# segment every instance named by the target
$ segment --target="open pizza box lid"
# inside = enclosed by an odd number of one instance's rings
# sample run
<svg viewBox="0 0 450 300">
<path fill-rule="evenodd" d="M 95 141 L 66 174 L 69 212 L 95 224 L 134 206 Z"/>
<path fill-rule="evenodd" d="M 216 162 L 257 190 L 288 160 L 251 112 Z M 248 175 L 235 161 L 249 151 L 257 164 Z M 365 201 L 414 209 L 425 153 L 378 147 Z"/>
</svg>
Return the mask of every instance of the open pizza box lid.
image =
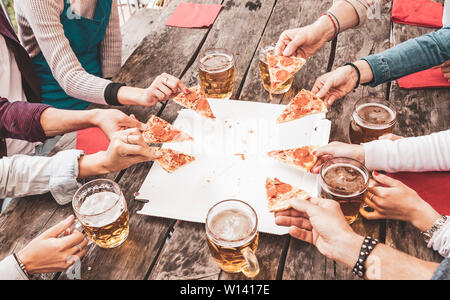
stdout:
<svg viewBox="0 0 450 300">
<path fill-rule="evenodd" d="M 285 149 L 311 145 L 326 145 L 329 140 L 331 122 L 325 118 L 325 113 L 308 116 L 298 120 L 280 124 L 276 124 L 276 119 L 284 109 L 284 105 L 262 103 L 243 101 L 209 99 L 210 105 L 217 119 L 215 121 L 202 117 L 190 110 L 181 110 L 173 126 L 188 133 L 195 139 L 191 142 L 163 144 L 163 148 L 168 148 L 195 156 L 196 160 L 171 174 L 163 170 L 158 164 L 154 163 L 136 198 L 149 200 L 138 214 L 204 223 L 209 209 L 216 203 L 228 199 L 238 199 L 246 202 L 254 208 L 258 215 L 259 231 L 276 234 L 287 234 L 287 228 L 275 225 L 273 213 L 268 212 L 265 183 L 267 177 L 275 178 L 303 189 L 313 196 L 318 194 L 318 179 L 316 175 L 306 173 L 267 157 L 267 151 Z"/>
</svg>

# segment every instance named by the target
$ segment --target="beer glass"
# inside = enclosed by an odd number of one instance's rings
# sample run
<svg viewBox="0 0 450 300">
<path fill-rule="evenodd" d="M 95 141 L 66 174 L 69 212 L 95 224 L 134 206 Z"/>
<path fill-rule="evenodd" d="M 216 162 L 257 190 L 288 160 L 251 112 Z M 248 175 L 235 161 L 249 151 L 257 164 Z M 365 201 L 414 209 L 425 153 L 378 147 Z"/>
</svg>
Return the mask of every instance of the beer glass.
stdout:
<svg viewBox="0 0 450 300">
<path fill-rule="evenodd" d="M 105 179 L 99 179 L 90 182 L 82 186 L 75 194 L 72 203 L 73 208 L 77 217 L 89 239 L 101 248 L 113 248 L 119 246 L 127 239 L 129 232 L 129 214 L 125 199 L 119 187 L 115 182 Z"/>
<path fill-rule="evenodd" d="M 341 158 L 334 158 L 326 162 L 322 165 L 319 178 L 320 194 L 322 198 L 332 199 L 339 202 L 341 208 L 348 223 L 351 224 L 356 221 L 359 215 L 359 208 L 363 205 L 370 179 L 369 172 L 365 166 L 358 161 L 350 158 Z"/>
<path fill-rule="evenodd" d="M 263 86 L 266 91 L 270 92 L 270 88 L 271 84 L 270 77 L 267 55 L 270 55 L 274 53 L 275 47 L 274 45 L 265 46 L 261 47 L 259 55 L 259 66 L 260 74 Z M 272 91 L 272 94 L 283 94 L 290 90 L 294 79 L 292 76 L 290 79 L 274 91 Z"/>
<path fill-rule="evenodd" d="M 253 208 L 244 202 L 239 200 L 226 200 L 216 204 L 209 210 L 206 220 L 206 230 L 208 247 L 214 260 L 223 271 L 231 273 L 237 273 L 241 272 L 248 277 L 255 277 L 259 272 L 259 264 L 255 253 L 258 246 L 258 219 L 256 213 Z"/>
<path fill-rule="evenodd" d="M 211 49 L 204 52 L 201 56 L 199 66 L 199 74 L 201 87 L 207 98 L 230 99 L 233 91 L 235 74 L 234 57 L 230 52 L 224 49 Z"/>
<path fill-rule="evenodd" d="M 355 103 L 349 130 L 350 143 L 355 144 L 366 143 L 377 139 L 381 136 L 388 133 L 393 133 L 397 118 L 397 112 L 394 106 L 388 102 L 382 99 L 373 97 L 365 97 Z"/>
</svg>

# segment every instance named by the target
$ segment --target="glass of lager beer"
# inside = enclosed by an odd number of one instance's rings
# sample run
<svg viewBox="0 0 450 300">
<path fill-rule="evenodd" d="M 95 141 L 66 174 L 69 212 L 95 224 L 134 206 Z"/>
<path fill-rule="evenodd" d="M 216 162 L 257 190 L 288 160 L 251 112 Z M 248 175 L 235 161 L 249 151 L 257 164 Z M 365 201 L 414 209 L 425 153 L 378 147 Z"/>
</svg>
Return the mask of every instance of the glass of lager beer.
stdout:
<svg viewBox="0 0 450 300">
<path fill-rule="evenodd" d="M 101 248 L 113 248 L 119 246 L 127 239 L 129 232 L 129 214 L 125 199 L 119 187 L 115 182 L 105 179 L 99 179 L 90 182 L 82 186 L 75 194 L 72 203 L 73 208 L 77 217 L 89 239 Z"/>
<path fill-rule="evenodd" d="M 209 210 L 206 220 L 206 230 L 208 246 L 214 260 L 223 271 L 231 273 L 237 273 L 241 272 L 246 276 L 250 278 L 255 277 L 259 272 L 259 264 L 255 254 L 258 246 L 258 219 L 256 213 L 253 208 L 244 202 L 239 200 L 226 200 L 216 204 Z"/>
<path fill-rule="evenodd" d="M 234 56 L 228 51 L 224 49 L 211 49 L 204 52 L 201 56 L 199 66 L 199 74 L 201 87 L 207 98 L 226 99 L 230 99 L 233 91 L 235 75 Z"/>
<path fill-rule="evenodd" d="M 271 83 L 270 79 L 269 68 L 267 59 L 267 55 L 270 55 L 274 53 L 275 47 L 274 45 L 265 46 L 261 47 L 259 55 L 259 66 L 260 74 L 263 86 L 266 91 L 270 92 L 270 87 Z M 272 91 L 272 94 L 283 94 L 290 90 L 294 79 L 292 76 L 289 80 L 274 91 Z"/>
<path fill-rule="evenodd" d="M 322 165 L 319 178 L 320 194 L 322 198 L 332 199 L 339 202 L 341 208 L 348 223 L 351 224 L 359 217 L 359 210 L 364 201 L 366 195 L 370 177 L 369 172 L 365 166 L 356 160 L 348 158 L 333 158 Z"/>
<path fill-rule="evenodd" d="M 377 139 L 384 134 L 393 133 L 397 118 L 397 111 L 393 105 L 383 99 L 371 97 L 365 97 L 356 102 L 352 115 L 352 119 L 350 123 L 349 134 L 351 144 L 355 144 L 366 143 Z"/>
</svg>

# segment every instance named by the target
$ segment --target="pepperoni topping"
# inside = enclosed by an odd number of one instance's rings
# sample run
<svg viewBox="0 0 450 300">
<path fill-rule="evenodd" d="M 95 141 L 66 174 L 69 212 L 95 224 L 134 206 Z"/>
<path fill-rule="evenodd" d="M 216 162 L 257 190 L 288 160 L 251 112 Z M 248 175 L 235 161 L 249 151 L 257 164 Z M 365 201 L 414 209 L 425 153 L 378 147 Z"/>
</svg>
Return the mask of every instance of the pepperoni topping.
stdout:
<svg viewBox="0 0 450 300">
<path fill-rule="evenodd" d="M 188 94 L 185 94 L 186 100 L 189 102 L 194 102 L 198 97 L 198 95 L 194 92 L 192 92 Z"/>
<path fill-rule="evenodd" d="M 288 184 L 284 183 L 281 183 L 276 185 L 276 189 L 278 193 L 282 193 L 282 194 L 290 192 L 292 190 L 292 186 Z"/>
<path fill-rule="evenodd" d="M 285 70 L 279 70 L 276 74 L 276 78 L 282 82 L 287 81 L 289 79 L 290 75 L 291 74 L 287 71 Z"/>
<path fill-rule="evenodd" d="M 273 56 L 268 56 L 267 61 L 268 59 L 268 63 L 270 67 L 273 67 L 277 65 L 277 59 Z"/>
<path fill-rule="evenodd" d="M 295 158 L 301 159 L 306 157 L 309 156 L 309 151 L 305 148 L 298 148 L 300 149 L 296 149 L 293 154 Z"/>
<path fill-rule="evenodd" d="M 203 98 L 198 100 L 196 105 L 197 109 L 204 111 L 210 110 L 209 109 L 209 105 L 206 99 Z"/>
<path fill-rule="evenodd" d="M 163 124 L 156 123 L 152 128 L 152 132 L 154 136 L 159 137 L 163 136 L 165 134 L 165 130 L 163 126 L 161 125 Z"/>
<path fill-rule="evenodd" d="M 280 61 L 280 64 L 285 67 L 286 67 L 290 66 L 294 64 L 294 59 L 293 59 L 289 57 L 282 57 Z"/>
</svg>

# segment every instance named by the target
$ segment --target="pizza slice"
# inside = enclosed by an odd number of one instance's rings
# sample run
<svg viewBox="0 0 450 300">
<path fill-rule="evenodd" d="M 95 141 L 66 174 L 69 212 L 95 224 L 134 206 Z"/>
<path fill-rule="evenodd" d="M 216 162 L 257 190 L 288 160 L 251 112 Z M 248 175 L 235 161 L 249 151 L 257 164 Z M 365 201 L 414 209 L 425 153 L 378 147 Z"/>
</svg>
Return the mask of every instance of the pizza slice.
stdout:
<svg viewBox="0 0 450 300">
<path fill-rule="evenodd" d="M 215 119 L 215 117 L 211 109 L 207 99 L 205 95 L 202 91 L 199 85 L 189 89 L 190 93 L 187 94 L 183 92 L 176 96 L 173 100 L 174 101 L 179 104 L 198 113 L 203 116 L 208 118 Z"/>
<path fill-rule="evenodd" d="M 145 142 L 150 143 L 157 144 L 171 142 L 177 142 L 192 141 L 193 139 L 190 135 L 177 129 L 172 125 L 166 121 L 154 115 L 152 115 L 148 121 L 147 125 L 149 129 L 142 133 Z"/>
<path fill-rule="evenodd" d="M 268 54 L 267 57 L 270 78 L 271 84 L 271 91 L 275 91 L 287 81 L 295 75 L 303 66 L 306 62 L 306 60 L 302 58 L 298 57 L 289 57 L 273 55 Z"/>
<path fill-rule="evenodd" d="M 268 152 L 268 156 L 280 162 L 291 165 L 306 172 L 310 171 L 317 161 L 317 157 L 312 153 L 319 148 L 316 146 L 305 146 L 305 147 L 283 150 L 279 150 Z"/>
<path fill-rule="evenodd" d="M 295 199 L 307 200 L 311 197 L 309 194 L 301 189 L 294 187 L 289 184 L 281 182 L 278 178 L 273 179 L 267 178 L 266 181 L 266 187 L 268 203 L 268 208 L 270 212 L 278 212 L 291 209 L 290 200 Z"/>
<path fill-rule="evenodd" d="M 162 156 L 156 160 L 163 169 L 168 172 L 171 173 L 183 166 L 187 165 L 195 160 L 195 157 L 188 155 L 184 154 L 180 152 L 169 149 L 160 149 L 162 153 Z"/>
<path fill-rule="evenodd" d="M 286 107 L 282 114 L 278 117 L 277 122 L 281 123 L 290 121 L 304 117 L 308 115 L 327 112 L 327 107 L 323 101 L 310 91 L 303 89 L 292 99 Z"/>
</svg>

